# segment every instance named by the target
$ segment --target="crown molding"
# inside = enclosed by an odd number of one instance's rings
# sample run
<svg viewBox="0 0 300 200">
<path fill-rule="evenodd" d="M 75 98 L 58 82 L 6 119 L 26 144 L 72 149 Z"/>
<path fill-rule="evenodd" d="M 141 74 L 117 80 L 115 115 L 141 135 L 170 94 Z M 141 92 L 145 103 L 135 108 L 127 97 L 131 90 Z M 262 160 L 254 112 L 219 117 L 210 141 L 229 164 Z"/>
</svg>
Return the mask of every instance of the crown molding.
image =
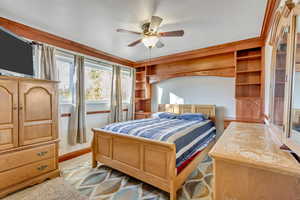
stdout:
<svg viewBox="0 0 300 200">
<path fill-rule="evenodd" d="M 66 39 L 56 35 L 45 32 L 17 22 L 1 17 L 0 18 L 0 26 L 18 35 L 26 38 L 32 40 L 44 43 L 51 45 L 68 50 L 84 54 L 90 56 L 102 59 L 124 65 L 133 67 L 134 63 L 134 62 L 126 59 L 115 56 L 110 54 L 82 44 Z"/>
</svg>

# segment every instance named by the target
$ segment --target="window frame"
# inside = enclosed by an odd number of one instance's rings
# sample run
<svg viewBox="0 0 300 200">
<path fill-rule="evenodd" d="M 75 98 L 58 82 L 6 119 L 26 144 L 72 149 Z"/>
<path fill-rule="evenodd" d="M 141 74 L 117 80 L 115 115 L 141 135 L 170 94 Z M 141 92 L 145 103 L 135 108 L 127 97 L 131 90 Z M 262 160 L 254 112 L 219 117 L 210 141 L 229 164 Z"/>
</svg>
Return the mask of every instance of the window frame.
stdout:
<svg viewBox="0 0 300 200">
<path fill-rule="evenodd" d="M 64 101 L 59 98 L 59 104 L 62 105 L 70 105 L 74 104 L 75 99 L 74 82 L 74 76 L 75 70 L 74 55 L 73 55 L 58 51 L 57 53 L 56 51 L 55 57 L 56 63 L 58 59 L 59 60 L 69 63 L 71 67 L 69 72 L 70 74 L 69 80 L 71 93 L 71 101 Z M 58 68 L 58 74 L 60 70 Z"/>
</svg>

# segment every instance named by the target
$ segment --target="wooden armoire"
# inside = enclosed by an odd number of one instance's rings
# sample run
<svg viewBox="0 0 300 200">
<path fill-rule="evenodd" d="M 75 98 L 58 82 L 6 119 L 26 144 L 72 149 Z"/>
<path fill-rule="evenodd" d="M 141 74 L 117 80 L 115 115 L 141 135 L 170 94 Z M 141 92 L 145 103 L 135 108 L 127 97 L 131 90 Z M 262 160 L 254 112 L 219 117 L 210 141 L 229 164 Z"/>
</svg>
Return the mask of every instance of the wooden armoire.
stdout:
<svg viewBox="0 0 300 200">
<path fill-rule="evenodd" d="M 55 177 L 59 175 L 58 164 L 58 127 L 57 123 L 58 117 L 58 87 L 57 82 L 52 81 L 23 78 L 0 76 L 0 197 L 4 196 L 10 193 L 30 185 L 39 183 L 49 178 Z"/>
</svg>

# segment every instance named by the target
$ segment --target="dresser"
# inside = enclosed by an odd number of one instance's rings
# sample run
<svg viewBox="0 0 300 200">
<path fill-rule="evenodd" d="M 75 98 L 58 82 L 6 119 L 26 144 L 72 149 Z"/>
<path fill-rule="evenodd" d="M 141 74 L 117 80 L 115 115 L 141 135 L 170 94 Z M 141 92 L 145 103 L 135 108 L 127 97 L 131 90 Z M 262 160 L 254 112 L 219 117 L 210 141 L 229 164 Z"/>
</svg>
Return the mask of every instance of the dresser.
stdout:
<svg viewBox="0 0 300 200">
<path fill-rule="evenodd" d="M 4 196 L 19 189 L 41 182 L 49 178 L 59 176 L 58 163 L 58 128 L 57 124 L 58 116 L 58 107 L 57 82 L 51 81 L 12 77 L 0 76 L 0 197 Z"/>
<path fill-rule="evenodd" d="M 289 153 L 282 151 L 273 138 L 266 125 L 262 124 L 246 123 L 232 122 L 218 141 L 209 154 L 213 158 L 214 166 L 214 199 L 217 200 L 300 200 L 300 165 L 293 156 Z"/>
</svg>

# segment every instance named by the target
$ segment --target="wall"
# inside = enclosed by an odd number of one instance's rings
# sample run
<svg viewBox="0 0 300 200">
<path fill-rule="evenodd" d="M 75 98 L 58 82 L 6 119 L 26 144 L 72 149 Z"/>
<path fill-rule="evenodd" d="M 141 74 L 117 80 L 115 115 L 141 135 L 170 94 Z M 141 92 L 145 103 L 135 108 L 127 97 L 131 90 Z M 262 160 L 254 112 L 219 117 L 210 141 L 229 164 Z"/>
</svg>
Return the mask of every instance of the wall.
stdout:
<svg viewBox="0 0 300 200">
<path fill-rule="evenodd" d="M 87 115 L 87 136 L 88 142 L 84 144 L 79 144 L 72 146 L 68 144 L 68 135 L 69 117 L 61 117 L 60 120 L 60 125 L 59 136 L 60 142 L 59 155 L 62 155 L 70 152 L 89 147 L 91 142 L 92 136 L 91 128 L 101 127 L 108 123 L 108 114 L 105 113 L 103 114 Z M 71 105 L 67 105 L 65 104 L 60 106 L 61 108 L 61 113 L 70 113 L 70 111 Z M 98 110 L 105 110 L 104 105 L 100 105 L 101 109 L 100 108 L 96 109 L 96 105 L 88 105 L 87 107 L 87 111 Z"/>
<path fill-rule="evenodd" d="M 94 114 L 88 115 L 86 116 L 87 126 L 87 140 L 88 142 L 83 144 L 79 144 L 72 146 L 68 144 L 68 135 L 69 117 L 61 117 L 60 120 L 60 125 L 59 136 L 60 142 L 59 155 L 61 155 L 72 152 L 78 150 L 90 147 L 92 139 L 92 134 L 93 136 L 91 129 L 94 128 L 100 128 L 108 124 L 109 122 L 109 117 L 110 113 L 101 113 L 99 114 Z M 87 112 L 91 111 L 110 110 L 109 106 L 106 104 L 88 104 L 87 107 Z M 71 105 L 68 105 L 64 104 L 66 105 L 61 105 L 61 113 L 70 113 L 70 111 Z M 124 118 L 127 113 L 125 111 L 124 113 Z"/>
<path fill-rule="evenodd" d="M 235 93 L 235 78 L 228 78 L 208 76 L 193 76 L 189 77 L 182 77 L 170 79 L 152 85 L 152 107 L 153 111 L 157 111 L 157 104 L 215 104 L 217 108 L 216 112 L 219 129 L 220 131 L 222 130 L 223 122 L 224 117 L 228 117 L 235 118 L 235 101 L 234 97 Z"/>
</svg>

